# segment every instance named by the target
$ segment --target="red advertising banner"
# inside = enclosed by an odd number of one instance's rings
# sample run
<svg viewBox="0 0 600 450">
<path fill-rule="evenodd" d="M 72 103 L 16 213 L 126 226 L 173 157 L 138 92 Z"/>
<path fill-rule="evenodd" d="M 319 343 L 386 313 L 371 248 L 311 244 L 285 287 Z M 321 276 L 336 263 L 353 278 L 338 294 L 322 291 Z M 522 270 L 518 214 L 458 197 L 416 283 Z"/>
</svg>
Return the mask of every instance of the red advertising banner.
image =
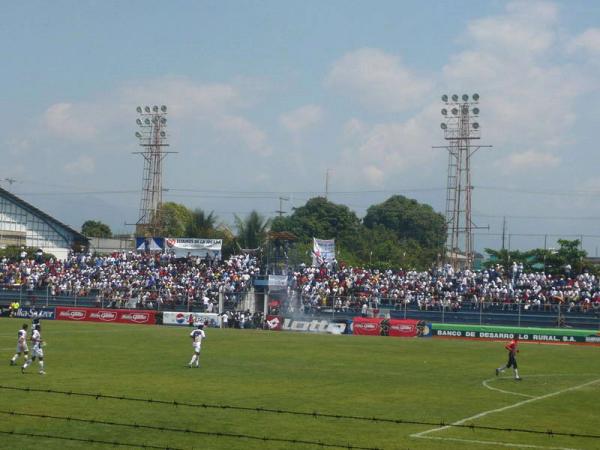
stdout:
<svg viewBox="0 0 600 450">
<path fill-rule="evenodd" d="M 381 333 L 381 328 L 382 318 L 373 318 L 353 317 L 353 334 L 358 335 L 372 335 L 379 336 Z"/>
<path fill-rule="evenodd" d="M 396 319 L 389 319 L 388 322 L 389 326 L 388 331 L 388 335 L 390 336 L 413 337 L 418 335 L 419 331 L 417 326 L 420 322 L 418 320 L 414 320 L 406 319 L 402 320 Z"/>
<path fill-rule="evenodd" d="M 82 321 L 122 323 L 143 324 L 152 325 L 156 324 L 156 311 L 136 310 L 106 309 L 90 308 L 65 307 L 57 306 L 55 316 L 56 320 Z"/>
<path fill-rule="evenodd" d="M 266 316 L 267 321 L 266 322 L 269 330 L 280 331 L 281 331 L 283 324 L 284 320 L 283 316 L 269 315 Z"/>
</svg>

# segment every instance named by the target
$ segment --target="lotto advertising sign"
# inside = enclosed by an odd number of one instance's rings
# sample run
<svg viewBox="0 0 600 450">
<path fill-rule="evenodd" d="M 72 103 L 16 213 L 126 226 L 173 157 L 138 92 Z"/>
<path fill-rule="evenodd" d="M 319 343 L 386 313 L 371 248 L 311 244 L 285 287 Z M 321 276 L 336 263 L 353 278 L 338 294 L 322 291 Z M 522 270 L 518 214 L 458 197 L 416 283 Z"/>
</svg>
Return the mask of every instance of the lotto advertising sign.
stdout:
<svg viewBox="0 0 600 450">
<path fill-rule="evenodd" d="M 326 320 L 300 320 L 273 315 L 268 315 L 266 323 L 270 330 L 279 331 L 291 331 L 324 333 L 340 335 L 341 334 L 351 334 L 351 329 L 347 320 L 343 320 L 330 321 Z"/>
<path fill-rule="evenodd" d="M 266 323 L 268 327 L 269 330 L 277 331 L 281 331 L 284 319 L 282 316 L 271 315 L 267 315 L 266 318 Z"/>
<path fill-rule="evenodd" d="M 221 318 L 218 314 L 214 313 L 183 312 L 163 312 L 163 324 L 168 325 L 189 326 L 191 322 L 193 326 L 201 323 L 206 324 L 211 327 L 219 327 L 221 322 Z"/>
<path fill-rule="evenodd" d="M 382 319 L 378 318 L 373 318 L 353 317 L 353 334 L 360 335 L 368 335 L 377 336 L 381 335 L 382 327 Z"/>
<path fill-rule="evenodd" d="M 111 309 L 85 308 L 67 307 L 56 307 L 56 311 L 55 316 L 56 320 L 80 321 L 103 322 L 138 324 L 152 325 L 156 324 L 156 311 L 129 310 Z"/>
</svg>

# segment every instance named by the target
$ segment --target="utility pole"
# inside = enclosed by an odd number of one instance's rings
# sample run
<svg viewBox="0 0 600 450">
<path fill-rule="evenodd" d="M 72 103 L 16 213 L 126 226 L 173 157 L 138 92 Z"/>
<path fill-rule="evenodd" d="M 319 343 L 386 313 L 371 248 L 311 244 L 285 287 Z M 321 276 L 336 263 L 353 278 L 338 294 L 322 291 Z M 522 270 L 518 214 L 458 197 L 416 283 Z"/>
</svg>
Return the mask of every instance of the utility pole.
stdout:
<svg viewBox="0 0 600 450">
<path fill-rule="evenodd" d="M 329 185 L 329 179 L 330 169 L 328 168 L 326 169 L 325 186 L 325 197 L 328 201 Z"/>
<path fill-rule="evenodd" d="M 282 217 L 284 213 L 286 213 L 287 212 L 283 210 L 283 201 L 289 201 L 289 197 L 280 196 L 279 199 L 279 210 L 275 211 L 275 212 L 279 214 L 279 217 Z"/>
<path fill-rule="evenodd" d="M 502 234 L 502 249 L 504 252 L 505 248 L 505 244 L 506 228 L 506 218 L 504 215 L 503 219 Z"/>
</svg>

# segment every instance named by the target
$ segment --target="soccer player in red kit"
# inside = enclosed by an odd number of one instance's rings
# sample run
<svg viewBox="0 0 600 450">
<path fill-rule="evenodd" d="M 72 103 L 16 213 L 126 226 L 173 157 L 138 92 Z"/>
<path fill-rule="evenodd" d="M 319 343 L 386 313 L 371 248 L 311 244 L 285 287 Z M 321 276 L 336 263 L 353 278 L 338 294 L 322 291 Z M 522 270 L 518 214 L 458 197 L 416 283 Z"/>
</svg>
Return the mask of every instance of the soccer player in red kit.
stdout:
<svg viewBox="0 0 600 450">
<path fill-rule="evenodd" d="M 505 345 L 505 348 L 508 352 L 508 360 L 507 364 L 496 369 L 496 375 L 498 375 L 506 369 L 512 367 L 513 367 L 515 380 L 520 381 L 521 377 L 519 376 L 518 371 L 516 357 L 516 353 L 519 353 L 518 346 L 518 335 L 514 335 L 513 339 Z"/>
</svg>

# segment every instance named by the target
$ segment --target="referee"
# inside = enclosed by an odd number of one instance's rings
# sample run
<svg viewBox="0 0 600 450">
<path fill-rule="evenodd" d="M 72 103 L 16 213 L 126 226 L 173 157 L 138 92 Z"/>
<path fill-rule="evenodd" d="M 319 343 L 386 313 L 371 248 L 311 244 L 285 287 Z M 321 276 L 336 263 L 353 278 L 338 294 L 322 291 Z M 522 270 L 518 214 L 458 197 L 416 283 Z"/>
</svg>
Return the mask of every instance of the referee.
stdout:
<svg viewBox="0 0 600 450">
<path fill-rule="evenodd" d="M 514 371 L 514 379 L 519 382 L 521 379 L 520 375 L 519 377 L 516 358 L 516 353 L 519 353 L 518 346 L 518 336 L 516 333 L 513 338 L 510 342 L 505 345 L 505 348 L 508 352 L 508 360 L 507 364 L 496 369 L 496 376 L 497 376 L 506 369 L 512 367 Z"/>
</svg>

